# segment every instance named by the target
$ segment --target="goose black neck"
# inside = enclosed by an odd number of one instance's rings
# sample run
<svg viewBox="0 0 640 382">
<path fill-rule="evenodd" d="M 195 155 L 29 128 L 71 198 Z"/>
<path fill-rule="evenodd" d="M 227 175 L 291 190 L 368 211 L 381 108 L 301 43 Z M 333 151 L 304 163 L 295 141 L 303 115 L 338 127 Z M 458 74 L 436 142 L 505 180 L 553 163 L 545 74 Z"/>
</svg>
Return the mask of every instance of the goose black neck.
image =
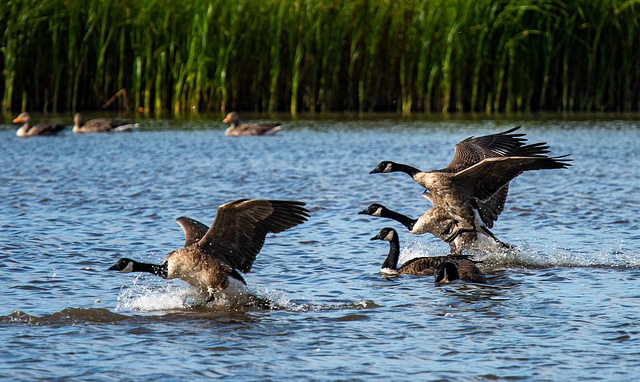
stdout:
<svg viewBox="0 0 640 382">
<path fill-rule="evenodd" d="M 384 209 L 382 212 L 381 216 L 384 217 L 392 219 L 399 222 L 404 225 L 407 229 L 411 231 L 416 223 L 417 219 L 412 219 L 404 215 L 394 211 L 388 209 Z"/>
<path fill-rule="evenodd" d="M 168 278 L 168 263 L 166 262 L 161 265 L 151 264 L 147 263 L 133 262 L 132 272 L 146 272 L 154 274 L 163 278 Z"/>
<path fill-rule="evenodd" d="M 397 235 L 395 235 L 390 242 L 390 247 L 388 255 L 383 264 L 382 269 L 386 269 L 397 270 L 397 265 L 399 258 L 399 241 Z"/>
<path fill-rule="evenodd" d="M 451 262 L 445 262 L 438 267 L 437 272 L 435 283 L 439 282 L 445 279 L 450 282 L 459 279 L 459 275 L 458 270 L 456 265 Z"/>
<path fill-rule="evenodd" d="M 414 167 L 404 164 L 396 163 L 393 170 L 403 172 L 407 174 L 413 178 L 416 174 L 421 172 L 422 171 Z"/>
</svg>

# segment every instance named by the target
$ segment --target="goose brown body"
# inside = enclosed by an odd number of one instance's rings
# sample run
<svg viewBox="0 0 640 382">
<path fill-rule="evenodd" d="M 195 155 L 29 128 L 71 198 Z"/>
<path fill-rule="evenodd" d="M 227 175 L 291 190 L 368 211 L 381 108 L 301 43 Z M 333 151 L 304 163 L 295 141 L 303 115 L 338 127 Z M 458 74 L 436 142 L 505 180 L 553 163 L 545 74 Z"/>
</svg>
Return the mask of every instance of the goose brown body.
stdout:
<svg viewBox="0 0 640 382">
<path fill-rule="evenodd" d="M 308 210 L 303 207 L 306 203 L 295 201 L 269 200 L 250 200 L 242 199 L 220 205 L 212 226 L 205 230 L 205 225 L 193 219 L 183 217 L 176 219 L 185 232 L 185 246 L 168 254 L 162 265 L 146 264 L 123 258 L 108 269 L 129 272 L 149 272 L 168 279 L 180 278 L 201 291 L 208 293 L 209 299 L 213 299 L 215 290 L 225 290 L 229 285 L 229 276 L 245 283 L 238 271 L 246 273 L 250 271 L 256 256 L 262 247 L 267 234 L 281 232 L 304 222 L 308 217 Z"/>
<path fill-rule="evenodd" d="M 22 113 L 12 121 L 14 123 L 24 123 L 16 132 L 16 136 L 21 137 L 48 136 L 57 134 L 65 128 L 65 125 L 41 123 L 32 125 L 31 120 L 29 113 Z"/>
<path fill-rule="evenodd" d="M 238 114 L 234 112 L 230 112 L 223 121 L 223 123 L 231 123 L 230 127 L 225 130 L 225 135 L 230 136 L 272 135 L 283 128 L 280 123 L 240 124 L 240 119 Z"/>
<path fill-rule="evenodd" d="M 379 240 L 388 241 L 390 244 L 388 255 L 382 265 L 380 272 L 387 275 L 410 274 L 410 275 L 431 276 L 433 275 L 438 266 L 448 261 L 461 260 L 468 260 L 469 256 L 459 255 L 438 256 L 428 257 L 416 257 L 406 262 L 399 267 L 397 265 L 399 258 L 399 240 L 397 232 L 393 229 L 387 227 L 380 230 L 381 231 L 370 240 Z"/>
<path fill-rule="evenodd" d="M 435 271 L 435 282 L 440 283 L 449 282 L 457 280 L 463 280 L 461 281 L 483 284 L 487 283 L 486 277 L 482 271 L 478 268 L 474 262 L 468 259 L 450 259 L 438 265 Z"/>
<path fill-rule="evenodd" d="M 137 124 L 127 121 L 108 119 L 92 119 L 84 122 L 84 118 L 81 113 L 76 113 L 74 117 L 74 122 L 73 133 L 100 133 L 111 132 L 128 131 L 138 126 Z"/>
<path fill-rule="evenodd" d="M 419 235 L 429 233 L 443 240 L 448 239 L 457 223 L 446 210 L 444 207 L 432 207 L 415 220 L 399 213 L 391 210 L 377 203 L 373 203 L 364 210 L 359 212 L 359 214 L 366 214 L 371 216 L 389 218 L 397 221 L 404 225 L 411 234 Z M 488 235 L 481 230 L 477 232 L 464 232 L 456 236 L 453 240 L 448 243 L 450 247 L 451 253 L 461 254 L 462 250 L 468 248 L 478 240 L 478 234 Z M 493 237 L 497 241 L 504 246 L 509 246 L 497 240 Z"/>
</svg>

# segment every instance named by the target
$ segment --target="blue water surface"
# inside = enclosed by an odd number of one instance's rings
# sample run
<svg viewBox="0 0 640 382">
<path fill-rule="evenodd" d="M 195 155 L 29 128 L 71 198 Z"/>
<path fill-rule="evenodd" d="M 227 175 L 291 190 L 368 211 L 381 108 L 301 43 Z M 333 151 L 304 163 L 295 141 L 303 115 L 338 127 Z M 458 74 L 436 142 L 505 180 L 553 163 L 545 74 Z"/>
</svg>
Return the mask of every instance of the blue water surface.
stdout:
<svg viewBox="0 0 640 382">
<path fill-rule="evenodd" d="M 0 133 L 0 271 L 3 289 L 0 299 L 0 380 L 202 380 L 206 379 L 261 380 L 636 380 L 640 370 L 640 130 L 635 120 L 406 120 L 382 116 L 350 121 L 343 118 L 305 119 L 287 122 L 284 130 L 274 137 L 226 137 L 219 119 L 175 120 L 142 120 L 138 130 L 130 133 L 73 135 L 70 130 L 57 137 L 19 139 L 8 124 Z M 478 255 L 490 282 L 487 286 L 455 283 L 436 287 L 431 277 L 405 276 L 388 279 L 378 273 L 388 249 L 387 243 L 368 240 L 385 226 L 398 229 L 404 259 L 447 254 L 448 246 L 429 235 L 412 236 L 397 222 L 356 214 L 374 201 L 416 218 L 430 206 L 420 195 L 423 189 L 402 173 L 368 175 L 380 160 L 393 160 L 426 170 L 446 166 L 453 154 L 453 146 L 463 138 L 503 131 L 519 124 L 531 142 L 548 141 L 553 155 L 571 154 L 571 169 L 528 172 L 513 180 L 506 208 L 492 230 L 499 238 L 518 247 L 516 253 L 486 252 Z M 246 279 L 254 301 L 242 304 L 221 300 L 209 306 L 197 306 L 193 289 L 182 280 L 163 280 L 151 275 L 127 274 L 105 271 L 121 256 L 160 264 L 167 253 L 183 245 L 183 232 L 173 219 L 185 215 L 210 224 L 219 205 L 242 197 L 302 200 L 312 212 L 308 223 L 269 237 Z"/>
</svg>

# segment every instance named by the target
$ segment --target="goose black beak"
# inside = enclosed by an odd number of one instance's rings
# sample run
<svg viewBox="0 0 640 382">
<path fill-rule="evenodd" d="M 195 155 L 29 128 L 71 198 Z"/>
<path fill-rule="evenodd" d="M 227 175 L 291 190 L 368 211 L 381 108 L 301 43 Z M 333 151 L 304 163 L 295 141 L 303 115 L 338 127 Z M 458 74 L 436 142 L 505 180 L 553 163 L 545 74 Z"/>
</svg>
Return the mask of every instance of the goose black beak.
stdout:
<svg viewBox="0 0 640 382">
<path fill-rule="evenodd" d="M 367 214 L 367 210 L 363 210 L 363 211 L 358 212 L 358 214 Z"/>
<path fill-rule="evenodd" d="M 368 173 L 371 174 L 380 173 L 381 171 L 377 168 L 374 169 Z"/>
<path fill-rule="evenodd" d="M 112 266 L 107 269 L 107 270 L 111 270 L 115 271 L 119 270 L 116 265 L 112 265 Z"/>
</svg>

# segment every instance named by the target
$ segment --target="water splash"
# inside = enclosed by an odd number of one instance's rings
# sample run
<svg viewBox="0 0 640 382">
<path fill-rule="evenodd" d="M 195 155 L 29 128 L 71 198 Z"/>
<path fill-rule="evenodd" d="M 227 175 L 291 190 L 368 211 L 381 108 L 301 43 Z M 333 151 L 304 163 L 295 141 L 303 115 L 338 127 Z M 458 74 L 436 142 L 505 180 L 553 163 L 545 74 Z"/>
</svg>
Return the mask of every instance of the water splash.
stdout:
<svg viewBox="0 0 640 382">
<path fill-rule="evenodd" d="M 640 268 L 640 256 L 632 250 L 626 248 L 622 241 L 611 248 L 593 248 L 593 251 L 580 251 L 565 247 L 557 243 L 531 243 L 519 244 L 511 249 L 503 249 L 489 243 L 477 249 L 465 251 L 464 253 L 472 256 L 474 260 L 481 261 L 483 266 L 494 268 L 515 268 L 536 269 L 556 267 L 587 267 L 610 268 Z M 429 256 L 439 256 L 446 255 L 437 244 L 414 241 L 408 241 L 401 249 L 401 255 L 400 264 L 416 257 Z"/>
</svg>

